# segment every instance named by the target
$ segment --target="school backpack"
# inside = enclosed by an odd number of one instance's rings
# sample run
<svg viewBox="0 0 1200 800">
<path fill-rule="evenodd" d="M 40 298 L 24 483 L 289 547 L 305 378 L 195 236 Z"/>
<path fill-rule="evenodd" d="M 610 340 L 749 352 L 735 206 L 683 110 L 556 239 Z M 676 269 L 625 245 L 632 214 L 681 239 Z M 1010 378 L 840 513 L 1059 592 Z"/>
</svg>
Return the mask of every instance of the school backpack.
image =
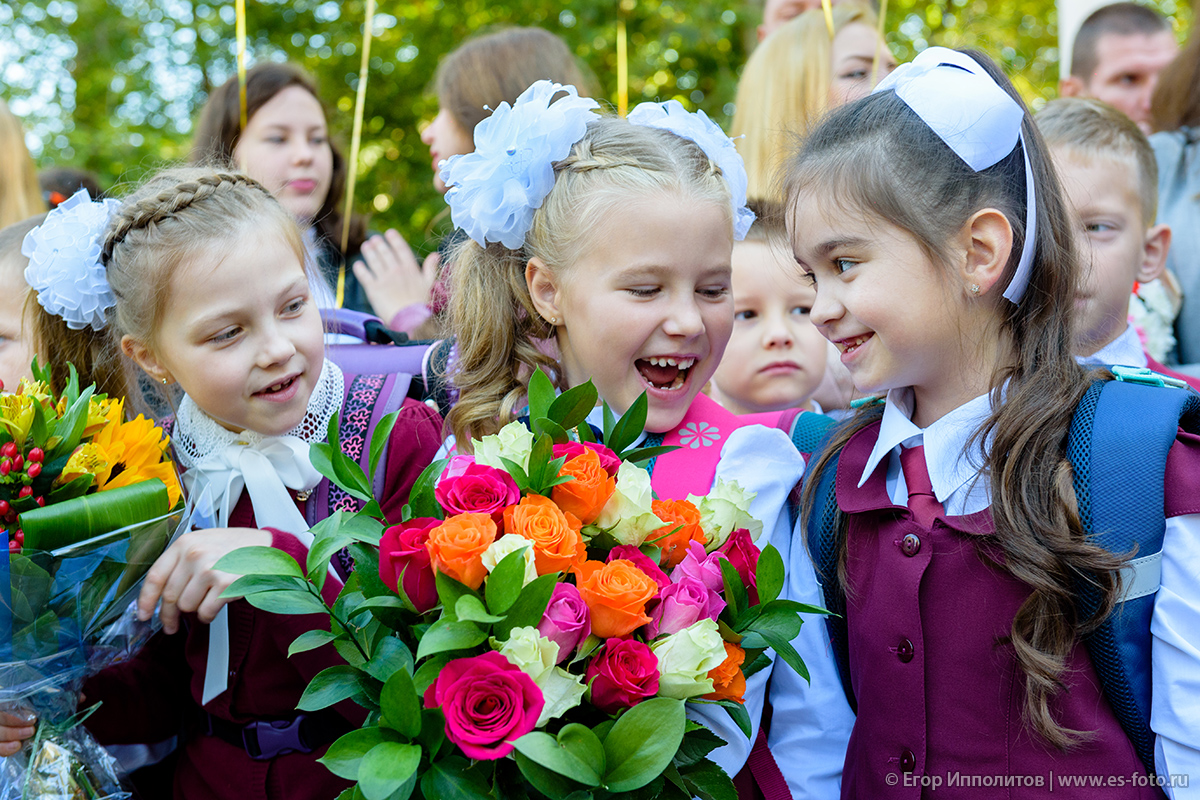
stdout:
<svg viewBox="0 0 1200 800">
<path fill-rule="evenodd" d="M 1113 612 L 1098 629 L 1084 639 L 1105 695 L 1122 727 L 1133 744 L 1149 775 L 1155 774 L 1154 747 L 1156 737 L 1150 728 L 1151 672 L 1151 616 L 1160 579 L 1164 530 L 1164 479 L 1167 457 L 1179 429 L 1200 434 L 1200 395 L 1181 381 L 1144 369 L 1116 366 L 1110 368 L 1116 380 L 1095 380 L 1081 400 L 1073 416 L 1065 455 L 1075 471 L 1073 481 L 1081 522 L 1091 541 L 1118 555 L 1136 548 L 1137 556 L 1122 569 L 1123 595 Z M 806 538 L 818 576 L 836 576 L 842 521 L 834 494 L 838 458 L 836 454 L 817 478 L 813 510 L 807 522 Z M 833 579 L 821 582 L 826 608 L 834 613 L 825 619 L 843 688 L 853 710 L 858 710 L 850 682 L 845 597 Z M 1100 590 L 1081 580 L 1076 591 L 1081 612 L 1088 615 L 1099 606 Z"/>
</svg>

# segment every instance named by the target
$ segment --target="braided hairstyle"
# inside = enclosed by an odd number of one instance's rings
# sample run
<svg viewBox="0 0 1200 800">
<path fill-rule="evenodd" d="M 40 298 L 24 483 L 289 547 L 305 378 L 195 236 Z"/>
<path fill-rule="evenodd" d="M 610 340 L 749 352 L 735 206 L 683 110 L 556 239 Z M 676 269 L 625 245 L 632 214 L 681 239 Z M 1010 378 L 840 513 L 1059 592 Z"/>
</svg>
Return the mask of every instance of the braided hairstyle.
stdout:
<svg viewBox="0 0 1200 800">
<path fill-rule="evenodd" d="M 186 262 L 206 253 L 227 251 L 251 232 L 260 239 L 265 229 L 277 233 L 294 249 L 303 264 L 307 262 L 301 235 L 294 220 L 262 184 L 238 172 L 216 172 L 203 168 L 176 168 L 157 173 L 126 199 L 110 222 L 103 239 L 101 256 L 117 305 L 109 328 L 117 349 L 126 334 L 152 350 L 177 270 Z"/>
<path fill-rule="evenodd" d="M 672 203 L 682 198 L 717 203 L 733 225 L 729 190 L 720 170 L 699 146 L 668 131 L 634 125 L 620 118 L 603 118 L 590 123 L 586 133 L 565 159 L 555 163 L 555 184 L 535 214 L 523 247 L 514 251 L 492 242 L 485 249 L 469 239 L 454 254 L 450 308 L 451 328 L 457 340 L 457 355 L 450 378 L 461 396 L 446 418 L 460 449 L 470 450 L 470 439 L 493 433 L 510 421 L 523 403 L 529 376 L 538 366 L 563 389 L 564 380 L 552 343 L 556 330 L 536 313 L 524 274 L 529 260 L 537 257 L 556 275 L 570 269 L 595 243 L 595 232 L 603 229 L 602 220 L 617 205 L 638 197 L 666 195 Z"/>
</svg>

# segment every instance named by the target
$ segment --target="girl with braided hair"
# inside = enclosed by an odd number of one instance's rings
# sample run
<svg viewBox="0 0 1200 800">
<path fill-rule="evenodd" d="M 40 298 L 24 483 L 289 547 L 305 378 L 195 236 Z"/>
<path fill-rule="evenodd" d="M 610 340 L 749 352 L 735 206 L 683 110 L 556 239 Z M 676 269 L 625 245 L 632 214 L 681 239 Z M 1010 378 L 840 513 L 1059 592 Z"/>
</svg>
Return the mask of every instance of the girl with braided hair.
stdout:
<svg viewBox="0 0 1200 800">
<path fill-rule="evenodd" d="M 86 276 L 96 289 L 87 308 L 107 326 L 110 341 L 157 383 L 183 389 L 171 430 L 176 462 L 184 469 L 183 482 L 200 513 L 211 507 L 211 527 L 183 534 L 151 567 L 139 598 L 139 613 L 148 620 L 159 603 L 163 628 L 132 661 L 103 672 L 84 687 L 88 702 L 104 701 L 86 723 L 103 744 L 156 742 L 178 734 L 184 741 L 174 781 L 175 798 L 333 798 L 347 785 L 316 762 L 330 742 L 362 722 L 362 711 L 349 703 L 315 714 L 296 714 L 297 704 L 311 677 L 341 660 L 329 646 L 287 658 L 296 636 L 321 624 L 319 616 L 277 616 L 220 596 L 235 578 L 211 567 L 233 549 L 254 545 L 275 547 L 305 563 L 311 526 L 335 509 L 354 510 L 354 499 L 339 498 L 310 464 L 309 446 L 325 440 L 332 415 L 341 412 L 340 444 L 348 453 L 371 439 L 371 427 L 351 420 L 379 418 L 389 401 L 400 408 L 376 482 L 385 516 L 398 518 L 412 485 L 441 442 L 441 420 L 427 407 L 391 390 L 396 376 L 346 375 L 324 357 L 321 320 L 310 293 L 301 235 L 292 217 L 261 183 L 241 174 L 182 168 L 155 176 L 121 204 L 75 206 L 93 214 L 60 219 L 51 211 L 43 240 L 35 230 L 32 262 L 60 283 Z M 348 560 L 336 558 L 323 592 L 331 604 L 349 572 Z M 65 235 L 85 243 L 75 263 L 53 264 Z M 0 718 L 0 740 L 19 738 L 21 729 Z"/>
<path fill-rule="evenodd" d="M 595 101 L 577 96 L 575 88 L 539 80 L 511 106 L 504 102 L 475 128 L 475 152 L 450 159 L 444 169 L 453 221 L 471 237 L 456 251 L 450 310 L 458 351 L 452 380 L 461 396 L 447 418 L 461 449 L 470 450 L 471 440 L 493 433 L 522 413 L 529 375 L 539 367 L 563 389 L 590 380 L 617 414 L 626 411 L 643 392 L 649 398 L 644 445 L 678 445 L 649 464 L 652 490 L 664 501 L 682 501 L 690 494 L 708 494 L 718 479 L 738 486 L 761 530 L 751 548 L 771 544 L 787 554 L 791 527 L 783 511 L 788 494 L 800 477 L 804 463 L 784 432 L 773 428 L 779 417 L 735 417 L 700 392 L 720 362 L 734 322 L 730 280 L 733 241 L 744 236 L 754 216 L 745 206 L 746 173 L 730 139 L 701 112 L 689 113 L 677 102 L 642 104 L 625 119 L 597 115 Z M 709 756 L 733 776 L 745 765 L 752 743 L 722 711 L 690 710 L 728 743 Z M 797 644 L 817 681 L 836 687 L 835 667 L 820 644 L 818 626 L 815 639 Z M 755 727 L 760 723 L 767 669 L 749 677 L 745 703 Z"/>
</svg>

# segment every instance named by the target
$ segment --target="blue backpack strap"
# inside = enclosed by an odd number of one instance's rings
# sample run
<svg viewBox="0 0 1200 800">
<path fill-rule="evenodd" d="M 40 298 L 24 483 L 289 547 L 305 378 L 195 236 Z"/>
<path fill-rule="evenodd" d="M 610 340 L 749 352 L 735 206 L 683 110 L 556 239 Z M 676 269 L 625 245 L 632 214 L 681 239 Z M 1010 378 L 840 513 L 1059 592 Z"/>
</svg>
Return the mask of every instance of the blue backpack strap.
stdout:
<svg viewBox="0 0 1200 800">
<path fill-rule="evenodd" d="M 1152 677 L 1150 620 L 1159 583 L 1164 532 L 1164 480 L 1167 458 L 1180 426 L 1192 432 L 1200 431 L 1200 395 L 1188 390 L 1118 374 L 1118 381 L 1096 380 L 1079 403 L 1072 420 L 1066 455 L 1074 470 L 1074 486 L 1081 522 L 1091 541 L 1117 555 L 1137 551 L 1122 573 L 1123 595 L 1115 610 L 1085 641 L 1107 699 L 1150 775 L 1155 771 L 1154 752 L 1155 736 L 1149 726 Z M 1083 619 L 1095 612 L 1101 599 L 1097 587 L 1081 580 L 1077 589 L 1077 605 Z"/>
<path fill-rule="evenodd" d="M 819 452 L 822 448 L 836 422 L 833 418 L 821 413 L 801 412 L 795 416 L 787 430 L 792 441 L 797 450 L 806 457 L 810 454 Z"/>
</svg>

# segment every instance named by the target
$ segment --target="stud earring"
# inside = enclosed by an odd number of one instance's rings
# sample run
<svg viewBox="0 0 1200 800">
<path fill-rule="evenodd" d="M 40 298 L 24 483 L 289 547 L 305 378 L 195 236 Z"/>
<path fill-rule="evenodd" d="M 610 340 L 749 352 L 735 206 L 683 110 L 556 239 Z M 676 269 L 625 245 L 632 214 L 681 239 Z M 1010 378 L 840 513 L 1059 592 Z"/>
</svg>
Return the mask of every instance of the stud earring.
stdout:
<svg viewBox="0 0 1200 800">
<path fill-rule="evenodd" d="M 557 324 L 557 316 L 553 316 L 549 318 L 548 323 L 552 326 L 556 326 Z"/>
<path fill-rule="evenodd" d="M 970 289 L 973 295 L 978 296 L 980 292 L 981 287 L 977 284 L 971 284 Z"/>
</svg>

